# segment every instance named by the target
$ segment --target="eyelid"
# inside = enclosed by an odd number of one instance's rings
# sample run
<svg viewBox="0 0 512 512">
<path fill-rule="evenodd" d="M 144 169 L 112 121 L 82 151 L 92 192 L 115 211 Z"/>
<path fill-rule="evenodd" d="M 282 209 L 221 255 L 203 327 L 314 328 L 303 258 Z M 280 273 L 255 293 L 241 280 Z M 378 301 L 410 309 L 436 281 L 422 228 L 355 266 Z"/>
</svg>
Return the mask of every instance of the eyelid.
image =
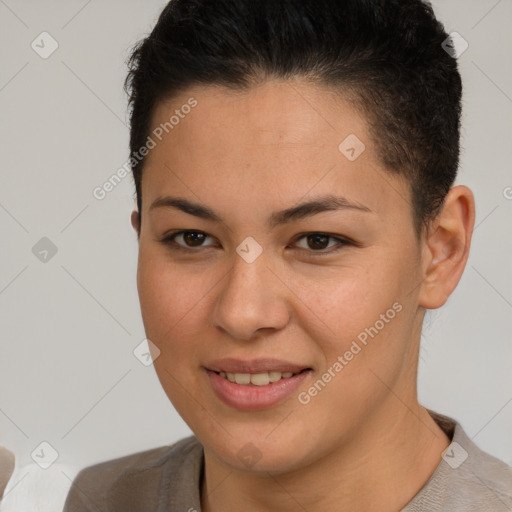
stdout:
<svg viewBox="0 0 512 512">
<path fill-rule="evenodd" d="M 299 246 L 299 250 L 306 252 L 308 255 L 315 256 L 329 255 L 349 245 L 357 246 L 357 243 L 345 237 L 320 231 L 308 231 L 295 236 L 293 243 L 312 235 L 322 235 L 338 242 L 339 243 L 326 249 L 316 250 L 301 248 Z M 209 238 L 215 238 L 205 232 L 200 230 L 190 230 L 180 230 L 168 233 L 161 237 L 158 241 L 168 246 L 173 250 L 182 251 L 190 253 L 199 252 L 200 249 L 214 246 L 214 244 L 197 246 L 197 248 L 189 247 L 179 244 L 175 240 L 177 236 L 187 233 L 199 233 L 204 235 Z"/>
<path fill-rule="evenodd" d="M 175 240 L 175 238 L 182 234 L 189 233 L 199 233 L 204 235 L 209 238 L 214 238 L 206 232 L 199 230 L 193 230 L 180 230 L 168 233 L 159 239 L 159 241 L 173 250 L 183 251 L 189 253 L 196 252 L 200 249 L 206 247 L 210 247 L 215 244 L 197 246 L 197 248 L 189 247 L 179 244 Z"/>
<path fill-rule="evenodd" d="M 308 255 L 317 256 L 326 256 L 338 251 L 345 247 L 349 245 L 357 245 L 355 242 L 345 237 L 328 233 L 329 232 L 314 231 L 310 231 L 297 235 L 294 239 L 294 244 L 300 240 L 309 236 L 314 235 L 318 235 L 325 236 L 330 239 L 334 240 L 338 242 L 336 245 L 323 249 L 315 251 L 311 249 L 299 248 L 301 251 L 305 251 Z"/>
</svg>

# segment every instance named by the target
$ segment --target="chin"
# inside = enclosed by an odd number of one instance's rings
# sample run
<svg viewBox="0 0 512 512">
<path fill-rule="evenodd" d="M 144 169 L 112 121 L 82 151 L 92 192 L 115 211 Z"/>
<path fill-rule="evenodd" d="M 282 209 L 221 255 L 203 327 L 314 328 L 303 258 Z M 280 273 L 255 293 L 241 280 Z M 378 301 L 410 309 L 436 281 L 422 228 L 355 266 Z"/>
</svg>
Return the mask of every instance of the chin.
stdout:
<svg viewBox="0 0 512 512">
<path fill-rule="evenodd" d="M 269 473 L 276 474 L 287 473 L 299 469 L 310 462 L 312 458 L 310 454 L 315 452 L 314 448 L 305 444 L 303 440 L 308 437 L 307 433 L 297 433 L 291 436 L 286 432 L 280 435 L 269 434 L 273 429 L 266 430 L 265 433 L 252 432 L 245 424 L 238 429 L 231 428 L 227 424 L 227 429 L 231 436 L 227 434 L 212 436 L 212 432 L 200 432 L 196 435 L 203 445 L 214 457 L 233 470 L 265 474 Z M 294 436 L 303 441 L 294 441 Z"/>
</svg>

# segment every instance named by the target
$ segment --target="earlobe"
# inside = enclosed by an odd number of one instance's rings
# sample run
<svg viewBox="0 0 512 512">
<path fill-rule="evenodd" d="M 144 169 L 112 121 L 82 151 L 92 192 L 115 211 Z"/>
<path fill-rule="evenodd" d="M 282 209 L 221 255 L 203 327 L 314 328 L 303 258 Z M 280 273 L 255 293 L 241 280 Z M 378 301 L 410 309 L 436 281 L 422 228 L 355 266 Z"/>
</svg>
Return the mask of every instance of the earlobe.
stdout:
<svg viewBox="0 0 512 512">
<path fill-rule="evenodd" d="M 435 309 L 441 307 L 447 300 L 459 282 L 467 262 L 474 223 L 475 213 L 474 198 L 472 192 L 466 186 L 456 186 L 451 189 L 447 195 L 442 210 L 433 222 L 430 230 L 425 241 L 423 282 L 421 288 L 419 300 L 421 306 L 427 309 Z"/>
<path fill-rule="evenodd" d="M 132 226 L 136 232 L 138 237 L 140 236 L 140 222 L 139 213 L 137 210 L 133 210 L 131 214 L 131 222 Z"/>
</svg>

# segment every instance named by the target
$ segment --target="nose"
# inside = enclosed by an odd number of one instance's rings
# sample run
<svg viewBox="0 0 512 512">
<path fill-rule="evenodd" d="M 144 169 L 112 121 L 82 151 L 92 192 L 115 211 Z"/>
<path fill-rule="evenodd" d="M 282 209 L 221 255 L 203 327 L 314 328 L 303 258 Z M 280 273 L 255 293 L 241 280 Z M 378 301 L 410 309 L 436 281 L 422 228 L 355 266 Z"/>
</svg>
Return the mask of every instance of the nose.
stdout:
<svg viewBox="0 0 512 512">
<path fill-rule="evenodd" d="M 236 254 L 232 269 L 221 282 L 214 309 L 214 324 L 235 339 L 248 341 L 266 332 L 275 331 L 283 328 L 288 324 L 290 317 L 287 296 L 288 290 L 268 264 L 264 251 L 256 260 L 250 264 Z"/>
</svg>

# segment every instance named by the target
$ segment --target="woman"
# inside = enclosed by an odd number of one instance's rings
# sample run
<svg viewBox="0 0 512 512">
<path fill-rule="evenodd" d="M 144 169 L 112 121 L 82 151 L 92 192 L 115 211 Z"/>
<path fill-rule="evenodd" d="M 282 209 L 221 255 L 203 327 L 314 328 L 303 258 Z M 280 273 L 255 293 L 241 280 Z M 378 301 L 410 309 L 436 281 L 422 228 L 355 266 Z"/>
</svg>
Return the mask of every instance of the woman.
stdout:
<svg viewBox="0 0 512 512">
<path fill-rule="evenodd" d="M 169 398 L 195 435 L 175 444 L 87 468 L 76 479 L 65 506 L 68 511 L 200 510 L 207 512 L 243 510 L 446 511 L 512 510 L 512 477 L 508 466 L 478 449 L 455 421 L 427 410 L 418 403 L 416 384 L 420 334 L 425 311 L 441 307 L 456 287 L 467 261 L 474 221 L 474 198 L 469 188 L 453 185 L 458 167 L 461 85 L 452 42 L 428 5 L 418 0 L 341 1 L 271 0 L 171 0 L 151 34 L 134 50 L 127 82 L 131 106 L 131 163 L 139 206 L 131 218 L 139 239 L 138 287 L 143 320 L 159 379 Z"/>
</svg>

